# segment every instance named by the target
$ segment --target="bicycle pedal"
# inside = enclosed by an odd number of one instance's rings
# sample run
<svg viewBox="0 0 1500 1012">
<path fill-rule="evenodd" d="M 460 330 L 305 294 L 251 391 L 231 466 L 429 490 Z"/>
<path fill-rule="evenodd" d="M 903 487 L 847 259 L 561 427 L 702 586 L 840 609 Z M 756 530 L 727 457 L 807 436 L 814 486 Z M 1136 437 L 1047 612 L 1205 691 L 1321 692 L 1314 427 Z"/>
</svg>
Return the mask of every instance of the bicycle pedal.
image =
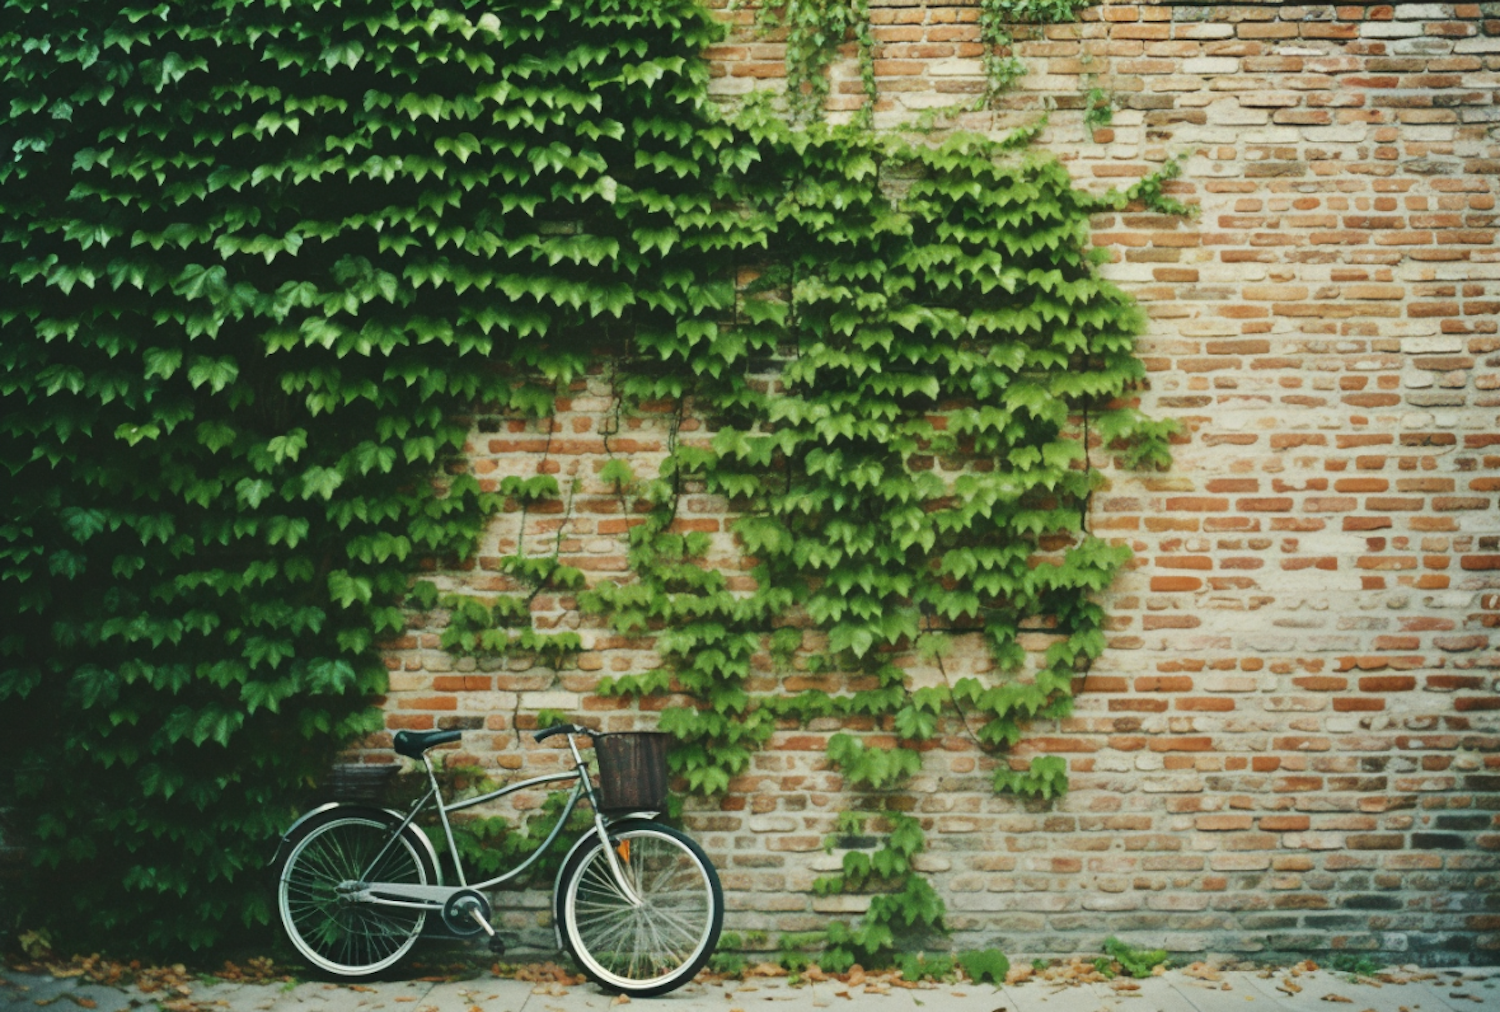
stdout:
<svg viewBox="0 0 1500 1012">
<path fill-rule="evenodd" d="M 503 957 L 506 952 L 506 945 L 500 935 L 496 934 L 489 937 L 488 942 L 489 951 L 496 957 Z"/>
</svg>

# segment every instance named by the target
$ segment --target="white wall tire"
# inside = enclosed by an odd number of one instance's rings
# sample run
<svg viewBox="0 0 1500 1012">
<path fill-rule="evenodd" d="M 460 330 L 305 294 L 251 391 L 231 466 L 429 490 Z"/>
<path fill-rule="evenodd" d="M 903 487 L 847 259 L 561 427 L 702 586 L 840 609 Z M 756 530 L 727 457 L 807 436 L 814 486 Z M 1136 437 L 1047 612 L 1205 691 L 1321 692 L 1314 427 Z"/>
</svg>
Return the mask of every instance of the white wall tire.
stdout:
<svg viewBox="0 0 1500 1012">
<path fill-rule="evenodd" d="M 615 882 L 602 846 L 596 840 L 573 855 L 561 878 L 562 937 L 585 975 L 608 990 L 642 998 L 666 993 L 690 981 L 713 954 L 722 928 L 723 896 L 717 874 L 699 846 L 686 835 L 656 822 L 631 820 L 610 827 L 609 836 L 628 880 L 644 902 L 641 907 L 630 905 Z"/>
<path fill-rule="evenodd" d="M 348 902 L 340 899 L 335 888 L 342 882 L 362 879 L 368 870 L 375 880 L 423 885 L 435 882 L 437 874 L 428 857 L 409 835 L 417 830 L 408 828 L 381 859 L 378 868 L 369 867 L 400 822 L 380 810 L 338 808 L 312 820 L 301 831 L 280 869 L 277 882 L 277 907 L 283 929 L 296 950 L 316 969 L 340 977 L 365 977 L 389 968 L 406 955 L 420 936 L 426 917 L 425 911 Z"/>
</svg>

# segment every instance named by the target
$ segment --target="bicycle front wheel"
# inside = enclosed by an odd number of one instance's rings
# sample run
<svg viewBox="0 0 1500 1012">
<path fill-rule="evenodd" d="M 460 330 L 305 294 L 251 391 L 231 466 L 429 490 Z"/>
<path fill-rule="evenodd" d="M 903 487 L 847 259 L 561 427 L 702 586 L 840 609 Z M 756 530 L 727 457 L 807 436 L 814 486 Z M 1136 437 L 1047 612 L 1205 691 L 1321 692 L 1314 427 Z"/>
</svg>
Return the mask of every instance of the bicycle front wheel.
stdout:
<svg viewBox="0 0 1500 1012">
<path fill-rule="evenodd" d="M 621 872 L 642 903 L 637 907 L 629 901 L 615 880 L 605 850 L 596 839 L 575 854 L 560 878 L 563 939 L 586 975 L 607 989 L 641 997 L 663 994 L 691 980 L 712 955 L 723 925 L 723 896 L 717 874 L 697 843 L 672 828 L 646 820 L 633 820 L 611 827 L 608 834 Z"/>
<path fill-rule="evenodd" d="M 370 809 L 335 809 L 312 821 L 295 843 L 280 871 L 277 890 L 278 908 L 283 927 L 296 949 L 318 969 L 343 977 L 363 977 L 388 968 L 401 959 L 417 941 L 425 921 L 426 911 L 360 901 L 353 896 L 358 883 L 379 882 L 424 885 L 436 878 L 435 870 L 407 832 L 396 836 L 400 822 L 382 811 Z"/>
</svg>

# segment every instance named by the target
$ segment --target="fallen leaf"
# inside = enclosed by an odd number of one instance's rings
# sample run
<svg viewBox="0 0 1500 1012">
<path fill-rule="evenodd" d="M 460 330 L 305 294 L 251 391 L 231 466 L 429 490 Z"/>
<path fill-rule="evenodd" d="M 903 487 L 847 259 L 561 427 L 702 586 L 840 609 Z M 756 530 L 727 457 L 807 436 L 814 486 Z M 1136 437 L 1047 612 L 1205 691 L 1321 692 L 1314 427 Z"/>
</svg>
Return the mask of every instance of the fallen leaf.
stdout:
<svg viewBox="0 0 1500 1012">
<path fill-rule="evenodd" d="M 1340 995 L 1331 993 L 1322 996 L 1321 1000 L 1327 1002 L 1348 1003 L 1352 1003 L 1353 999 Z"/>
<path fill-rule="evenodd" d="M 744 977 L 784 977 L 788 975 L 788 971 L 778 964 L 769 962 L 762 962 L 745 970 Z"/>
<path fill-rule="evenodd" d="M 1295 983 L 1288 977 L 1277 985 L 1277 989 L 1292 996 L 1299 993 L 1303 990 L 1301 986 Z"/>
</svg>

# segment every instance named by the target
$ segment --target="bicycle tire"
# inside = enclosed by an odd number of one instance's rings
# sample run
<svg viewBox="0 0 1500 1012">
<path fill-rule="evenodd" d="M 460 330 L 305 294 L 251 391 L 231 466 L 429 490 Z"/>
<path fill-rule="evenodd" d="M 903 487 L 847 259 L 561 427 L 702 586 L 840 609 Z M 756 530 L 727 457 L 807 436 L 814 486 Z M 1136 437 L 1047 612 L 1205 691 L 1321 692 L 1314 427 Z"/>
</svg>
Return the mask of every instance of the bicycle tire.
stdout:
<svg viewBox="0 0 1500 1012">
<path fill-rule="evenodd" d="M 374 870 L 368 867 L 401 824 L 398 818 L 379 809 L 342 807 L 312 819 L 298 835 L 277 875 L 277 908 L 283 930 L 297 951 L 317 969 L 341 977 L 365 977 L 389 968 L 405 956 L 420 936 L 427 912 L 340 900 L 337 891 L 339 883 L 362 880 L 369 869 L 379 881 L 423 885 L 437 882 L 437 873 L 423 847 L 411 838 L 417 830 L 408 827 Z"/>
<path fill-rule="evenodd" d="M 610 827 L 609 836 L 632 886 L 645 902 L 639 908 L 629 905 L 614 882 L 603 847 L 596 839 L 573 855 L 560 880 L 561 936 L 585 975 L 605 989 L 635 997 L 662 995 L 692 980 L 713 954 L 722 928 L 724 908 L 722 888 L 714 868 L 698 844 L 679 831 L 649 820 L 627 820 Z"/>
</svg>

